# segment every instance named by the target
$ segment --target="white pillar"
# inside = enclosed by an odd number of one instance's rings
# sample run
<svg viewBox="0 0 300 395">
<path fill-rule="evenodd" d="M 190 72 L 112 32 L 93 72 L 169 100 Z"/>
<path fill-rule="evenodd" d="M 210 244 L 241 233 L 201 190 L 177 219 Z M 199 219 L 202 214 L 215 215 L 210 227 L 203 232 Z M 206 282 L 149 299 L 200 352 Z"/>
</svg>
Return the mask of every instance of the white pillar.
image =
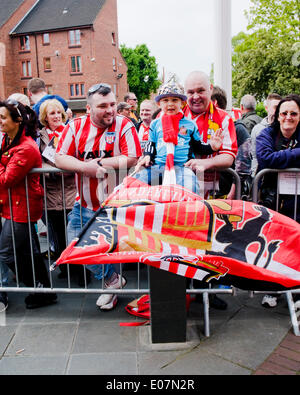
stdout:
<svg viewBox="0 0 300 395">
<path fill-rule="evenodd" d="M 232 57 L 231 34 L 231 0 L 215 0 L 215 24 L 214 22 L 216 39 L 215 48 L 215 59 L 216 59 L 214 67 L 214 83 L 225 90 L 227 94 L 227 110 L 232 110 Z"/>
</svg>

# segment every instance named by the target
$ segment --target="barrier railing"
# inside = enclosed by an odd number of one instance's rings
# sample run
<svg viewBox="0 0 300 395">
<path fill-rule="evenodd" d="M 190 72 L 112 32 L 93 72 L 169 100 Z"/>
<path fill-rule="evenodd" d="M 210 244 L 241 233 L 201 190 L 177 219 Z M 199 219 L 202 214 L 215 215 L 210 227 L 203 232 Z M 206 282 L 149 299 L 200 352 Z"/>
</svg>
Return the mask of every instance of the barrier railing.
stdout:
<svg viewBox="0 0 300 395">
<path fill-rule="evenodd" d="M 282 174 L 288 176 L 281 180 L 277 180 L 277 182 L 274 186 L 274 191 L 275 195 L 272 195 L 275 205 L 274 209 L 278 212 L 280 212 L 280 196 L 287 194 L 294 197 L 293 219 L 296 220 L 298 208 L 298 200 L 300 202 L 300 181 L 300 168 L 289 168 L 285 169 L 264 169 L 259 172 L 253 180 L 252 189 L 252 198 L 253 202 L 258 203 L 260 200 L 262 178 L 269 174 L 273 174 L 278 175 Z M 300 336 L 300 323 L 297 318 L 300 314 L 300 307 L 297 312 L 293 297 L 293 294 L 300 294 L 300 289 L 297 290 L 272 292 L 272 295 L 286 295 L 289 310 L 294 333 L 296 336 Z M 251 291 L 250 294 L 268 294 L 268 292 L 258 291 Z"/>
<path fill-rule="evenodd" d="M 22 285 L 19 275 L 19 265 L 23 263 L 18 261 L 18 257 L 13 228 L 12 234 L 15 274 L 15 278 L 10 280 L 8 284 L 3 280 L 3 271 L 0 265 L 0 291 L 7 292 L 23 292 L 56 293 L 95 293 L 99 294 L 104 293 L 113 293 L 119 295 L 141 295 L 149 292 L 148 270 L 142 270 L 142 264 L 137 263 L 136 270 L 127 272 L 130 279 L 125 288 L 113 290 L 105 289 L 104 284 L 104 279 L 101 281 L 92 281 L 88 283 L 87 278 L 86 265 L 82 265 L 84 280 L 84 286 L 78 286 L 75 282 L 71 275 L 69 265 L 67 265 L 67 278 L 63 280 L 58 278 L 57 271 L 50 270 L 53 263 L 51 256 L 51 242 L 49 234 L 49 226 L 46 187 L 48 174 L 52 174 L 59 178 L 62 186 L 62 195 L 65 239 L 67 242 L 67 212 L 65 194 L 64 174 L 68 172 L 53 168 L 45 168 L 41 169 L 33 169 L 31 173 L 39 173 L 41 176 L 41 182 L 44 188 L 45 193 L 44 200 L 44 209 L 45 213 L 44 218 L 45 238 L 39 237 L 39 241 L 43 252 L 47 257 L 46 262 L 49 275 L 50 286 L 41 288 L 37 286 L 34 261 L 33 238 L 31 230 L 27 177 L 25 181 L 27 206 L 26 208 L 29 220 L 28 226 L 32 268 L 32 281 L 34 286 L 30 287 Z M 234 294 L 235 290 L 233 288 L 225 289 L 187 289 L 187 293 L 192 294 L 203 294 L 204 318 L 204 332 L 206 336 L 210 336 L 209 325 L 209 302 L 208 298 L 209 294 Z M 120 184 L 122 179 L 129 173 L 125 172 L 109 172 L 110 180 L 108 184 L 109 189 L 108 193 L 110 193 L 116 185 Z M 225 169 L 224 172 L 229 174 L 234 178 L 236 186 L 235 195 L 236 199 L 240 199 L 241 183 L 238 175 L 233 169 Z M 124 268 L 124 264 L 119 263 L 117 271 L 122 275 Z M 9 206 L 12 214 L 11 190 L 9 191 Z M 40 220 L 38 225 L 42 224 Z"/>
</svg>

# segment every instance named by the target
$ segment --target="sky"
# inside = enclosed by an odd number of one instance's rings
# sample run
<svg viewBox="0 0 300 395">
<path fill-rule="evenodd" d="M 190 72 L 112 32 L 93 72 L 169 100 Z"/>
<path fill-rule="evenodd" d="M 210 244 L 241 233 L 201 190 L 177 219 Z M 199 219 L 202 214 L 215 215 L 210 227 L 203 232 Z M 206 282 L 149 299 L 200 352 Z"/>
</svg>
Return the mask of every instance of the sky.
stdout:
<svg viewBox="0 0 300 395">
<path fill-rule="evenodd" d="M 215 61 L 214 10 L 215 4 L 213 0 L 185 0 L 181 1 L 169 0 L 118 0 L 118 17 L 119 43 L 131 48 L 141 44 L 146 44 L 152 56 L 156 58 L 160 75 L 164 69 L 167 76 L 175 73 L 182 84 L 187 76 L 192 70 L 201 70 L 210 75 L 211 66 Z M 232 37 L 241 31 L 247 32 L 247 20 L 243 12 L 250 9 L 251 0 L 232 0 Z"/>
</svg>

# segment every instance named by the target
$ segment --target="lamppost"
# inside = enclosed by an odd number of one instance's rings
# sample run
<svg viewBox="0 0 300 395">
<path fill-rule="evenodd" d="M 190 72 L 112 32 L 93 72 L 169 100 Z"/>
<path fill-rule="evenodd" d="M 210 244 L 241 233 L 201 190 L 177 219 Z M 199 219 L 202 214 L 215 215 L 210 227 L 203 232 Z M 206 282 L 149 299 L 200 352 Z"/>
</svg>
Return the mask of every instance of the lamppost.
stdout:
<svg viewBox="0 0 300 395">
<path fill-rule="evenodd" d="M 216 51 L 215 58 L 216 60 L 214 70 L 215 70 L 214 77 L 214 81 L 215 85 L 219 86 L 225 90 L 227 94 L 227 110 L 232 110 L 232 55 L 231 32 L 232 19 L 231 16 L 231 0 L 215 0 L 215 33 L 216 37 L 215 50 Z"/>
</svg>

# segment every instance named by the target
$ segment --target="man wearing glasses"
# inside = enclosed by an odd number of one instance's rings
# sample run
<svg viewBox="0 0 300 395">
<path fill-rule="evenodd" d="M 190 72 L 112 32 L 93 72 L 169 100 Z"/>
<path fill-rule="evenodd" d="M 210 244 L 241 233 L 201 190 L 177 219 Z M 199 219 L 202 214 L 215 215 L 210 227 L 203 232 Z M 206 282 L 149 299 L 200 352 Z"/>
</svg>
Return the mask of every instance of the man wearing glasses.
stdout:
<svg viewBox="0 0 300 395">
<path fill-rule="evenodd" d="M 132 92 L 128 92 L 124 97 L 124 101 L 130 105 L 131 106 L 130 117 L 136 119 L 134 120 L 139 121 L 138 116 L 137 110 L 138 106 L 138 101 L 135 94 Z"/>
<path fill-rule="evenodd" d="M 109 85 L 102 83 L 93 86 L 88 90 L 87 105 L 87 115 L 72 120 L 65 128 L 59 141 L 56 152 L 55 161 L 57 167 L 66 170 L 76 172 L 77 198 L 73 209 L 68 218 L 68 242 L 78 236 L 81 229 L 81 225 L 85 225 L 100 207 L 105 198 L 108 184 L 107 177 L 107 170 L 112 169 L 116 170 L 127 169 L 135 165 L 141 153 L 140 145 L 135 127 L 130 120 L 117 114 L 116 98 Z M 120 289 L 126 284 L 126 280 L 115 271 L 114 265 L 107 265 L 87 265 L 87 269 L 93 273 L 96 279 L 101 280 L 103 276 L 106 289 Z M 101 310 L 110 310 L 114 308 L 117 302 L 117 296 L 113 294 L 101 294 L 96 303 Z"/>
</svg>

